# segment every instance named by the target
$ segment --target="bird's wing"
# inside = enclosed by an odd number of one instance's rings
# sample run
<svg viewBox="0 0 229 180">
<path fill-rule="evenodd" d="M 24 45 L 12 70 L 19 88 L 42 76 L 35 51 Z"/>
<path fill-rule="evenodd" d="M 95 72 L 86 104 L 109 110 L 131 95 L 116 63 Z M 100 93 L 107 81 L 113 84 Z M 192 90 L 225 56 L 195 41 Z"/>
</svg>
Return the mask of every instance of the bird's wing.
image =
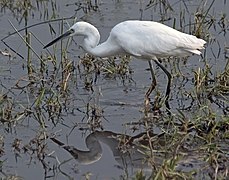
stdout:
<svg viewBox="0 0 229 180">
<path fill-rule="evenodd" d="M 156 56 L 156 57 L 175 56 L 179 56 L 186 53 L 197 53 L 198 49 L 202 49 L 205 41 L 199 39 L 194 36 L 182 33 L 174 29 L 159 23 L 154 22 L 140 21 L 126 21 L 128 22 L 121 23 L 113 28 L 111 34 L 115 37 L 116 41 L 126 52 L 135 56 L 151 57 Z"/>
</svg>

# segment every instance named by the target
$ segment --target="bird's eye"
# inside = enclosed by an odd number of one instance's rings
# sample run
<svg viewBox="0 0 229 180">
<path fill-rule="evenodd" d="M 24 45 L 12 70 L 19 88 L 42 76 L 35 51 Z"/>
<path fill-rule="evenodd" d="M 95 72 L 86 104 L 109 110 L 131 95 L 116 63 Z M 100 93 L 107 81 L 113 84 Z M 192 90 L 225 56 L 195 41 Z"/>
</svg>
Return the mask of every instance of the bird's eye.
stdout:
<svg viewBox="0 0 229 180">
<path fill-rule="evenodd" d="M 75 31 L 74 30 L 74 29 L 71 29 L 69 30 L 72 35 Z"/>
</svg>

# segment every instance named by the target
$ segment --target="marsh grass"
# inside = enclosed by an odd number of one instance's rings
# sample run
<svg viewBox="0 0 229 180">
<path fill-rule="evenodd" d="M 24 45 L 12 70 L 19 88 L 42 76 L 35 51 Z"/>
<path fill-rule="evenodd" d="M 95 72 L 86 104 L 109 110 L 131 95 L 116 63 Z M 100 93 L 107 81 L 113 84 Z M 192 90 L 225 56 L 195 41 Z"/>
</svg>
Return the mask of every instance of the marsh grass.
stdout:
<svg viewBox="0 0 229 180">
<path fill-rule="evenodd" d="M 80 9 L 81 10 L 86 14 L 91 12 L 92 11 L 98 11 L 99 9 L 99 4 L 98 0 L 90 1 L 92 0 L 87 1 L 83 0 L 79 0 L 78 2 L 71 4 L 66 4 L 66 6 L 76 6 L 76 11 L 77 13 Z"/>
<path fill-rule="evenodd" d="M 26 56 L 27 76 L 22 78 L 20 76 L 10 88 L 6 88 L 2 82 L 2 90 L 0 96 L 0 121 L 6 132 L 11 133 L 19 124 L 23 124 L 27 121 L 34 121 L 38 123 L 39 130 L 36 131 L 35 135 L 26 142 L 16 138 L 12 141 L 12 147 L 16 157 L 26 153 L 32 160 L 40 162 L 46 173 L 50 171 L 62 171 L 56 167 L 49 164 L 48 146 L 49 130 L 60 125 L 69 126 L 65 117 L 75 111 L 83 117 L 75 123 L 73 127 L 69 127 L 71 132 L 76 129 L 86 132 L 105 129 L 104 124 L 106 120 L 105 109 L 96 101 L 95 88 L 98 78 L 120 81 L 125 85 L 125 83 L 133 83 L 132 74 L 134 73 L 129 64 L 131 60 L 129 56 L 120 56 L 104 59 L 96 58 L 87 54 L 78 57 L 79 61 L 74 64 L 75 58 L 70 55 L 68 49 L 74 41 L 69 40 L 66 45 L 62 42 L 60 48 L 54 45 L 52 50 L 39 53 L 34 49 L 31 39 L 40 40 L 37 36 L 27 29 L 25 35 L 21 35 L 19 31 L 12 24 L 12 28 L 21 39 L 26 46 L 27 58 Z M 180 108 L 172 109 L 169 115 L 164 109 L 164 101 L 162 93 L 158 91 L 155 95 L 153 105 L 150 113 L 142 115 L 142 119 L 132 123 L 124 124 L 130 131 L 142 131 L 146 134 L 144 147 L 147 160 L 153 170 L 151 176 L 147 177 L 142 171 L 136 172 L 134 179 L 190 179 L 202 177 L 208 177 L 212 179 L 225 179 L 228 175 L 228 171 L 229 105 L 228 99 L 229 89 L 229 67 L 228 58 L 225 54 L 225 67 L 220 71 L 215 71 L 208 61 L 207 52 L 205 51 L 202 58 L 204 62 L 202 67 L 189 71 L 192 81 L 182 73 L 182 67 L 186 66 L 187 59 L 173 59 L 161 62 L 173 73 L 173 78 L 182 79 L 180 85 L 174 81 L 173 88 L 177 89 L 173 95 L 174 99 L 182 99 L 177 103 L 181 103 Z M 220 28 L 219 33 L 224 35 L 228 33 L 228 20 L 226 14 L 221 14 L 219 18 L 214 16 L 212 10 L 215 0 L 210 3 L 200 2 L 195 12 L 188 11 L 188 4 L 183 4 L 185 8 L 180 10 L 179 19 L 171 19 L 169 13 L 174 11 L 173 4 L 163 0 L 152 1 L 146 6 L 146 10 L 153 8 L 161 13 L 161 21 L 165 22 L 171 20 L 174 27 L 179 27 L 183 31 L 188 31 L 197 36 L 208 40 L 210 45 L 217 43 L 211 35 L 212 29 Z M 29 1 L 0 1 L 2 11 L 10 10 L 19 22 L 27 21 L 34 8 L 38 9 L 46 5 L 46 1 L 36 1 L 36 6 Z M 99 10 L 99 5 L 97 1 L 85 1 L 73 4 L 85 13 Z M 79 105 L 75 99 L 80 98 L 79 90 L 82 83 L 85 91 L 91 96 Z M 194 167 L 192 171 L 185 172 L 176 168 L 186 160 Z M 128 140 L 124 135 L 120 140 L 120 148 L 127 149 Z M 64 30 L 65 21 L 58 21 L 60 35 Z M 193 159 L 206 165 L 199 170 L 193 161 Z M 26 98 L 23 102 L 14 95 L 26 93 Z M 50 17 L 49 10 L 45 8 L 40 17 Z M 51 17 L 56 17 L 56 3 L 52 0 L 53 11 Z M 50 23 L 50 35 L 55 36 L 55 27 Z M 222 58 L 220 46 L 218 52 L 214 53 L 216 59 Z M 155 127 L 161 131 L 158 135 L 152 136 Z M 1 144 L 0 156 L 5 149 Z M 192 88 L 186 88 L 185 84 L 192 84 Z M 158 156 L 161 163 L 155 163 Z M 129 178 L 124 172 L 123 179 Z M 189 23 L 185 17 L 189 15 Z M 91 173 L 85 177 L 90 179 Z"/>
<path fill-rule="evenodd" d="M 194 177 L 198 179 L 201 177 L 215 178 L 224 177 L 227 171 L 228 160 L 227 162 L 228 155 L 223 144 L 227 142 L 227 140 L 221 136 L 228 135 L 228 118 L 222 119 L 205 106 L 200 108 L 199 110 L 192 114 L 192 117 L 185 116 L 182 112 L 173 116 L 171 121 L 171 116 L 160 118 L 155 115 L 153 119 L 141 125 L 148 131 L 157 125 L 164 132 L 155 142 L 155 137 L 147 136 L 149 142 L 147 146 L 149 150 L 148 157 L 149 162 L 153 162 L 152 167 L 154 170 L 152 175 L 153 179 L 193 179 L 190 177 Z M 205 164 L 203 169 L 194 169 L 190 171 L 184 172 L 181 169 L 189 166 L 188 162 L 192 162 L 195 168 L 195 163 Z M 159 165 L 155 165 L 155 158 L 160 157 L 166 157 L 164 161 Z M 135 123 L 135 128 L 137 128 Z"/>
<path fill-rule="evenodd" d="M 24 1 L 18 0 L 1 0 L 0 2 L 1 12 L 11 11 L 11 13 L 14 17 L 19 23 L 19 24 L 26 19 L 27 19 L 34 16 L 34 11 L 39 11 L 40 13 L 40 18 L 45 20 L 51 17 L 56 18 L 57 5 L 55 0 L 51 0 L 51 2 L 49 2 L 45 0 L 34 0 L 36 1 L 28 0 L 22 0 Z M 49 13 L 50 9 L 52 9 L 52 13 L 50 16 Z M 49 10 L 48 7 L 51 7 Z"/>
</svg>

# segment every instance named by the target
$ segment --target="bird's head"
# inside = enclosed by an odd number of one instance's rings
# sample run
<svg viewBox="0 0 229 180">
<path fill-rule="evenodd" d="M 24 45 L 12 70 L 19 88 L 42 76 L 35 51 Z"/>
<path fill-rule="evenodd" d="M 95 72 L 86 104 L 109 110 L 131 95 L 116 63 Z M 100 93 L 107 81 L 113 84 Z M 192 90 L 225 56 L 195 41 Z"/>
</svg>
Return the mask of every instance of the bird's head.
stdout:
<svg viewBox="0 0 229 180">
<path fill-rule="evenodd" d="M 46 45 L 45 44 L 44 49 L 63 39 L 69 37 L 76 35 L 88 36 L 88 35 L 93 32 L 91 31 L 98 33 L 97 29 L 93 26 L 90 24 L 86 22 L 85 22 L 81 21 L 83 22 L 78 22 L 74 24 L 74 25 L 70 27 L 68 31 L 67 31 L 63 34 L 52 41 Z"/>
</svg>

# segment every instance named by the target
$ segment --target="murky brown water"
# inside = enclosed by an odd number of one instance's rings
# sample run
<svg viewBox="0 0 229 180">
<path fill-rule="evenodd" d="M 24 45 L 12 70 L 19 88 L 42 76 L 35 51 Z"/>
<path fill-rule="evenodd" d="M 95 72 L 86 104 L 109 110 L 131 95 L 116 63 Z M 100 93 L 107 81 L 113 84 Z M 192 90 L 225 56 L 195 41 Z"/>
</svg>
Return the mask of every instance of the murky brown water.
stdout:
<svg viewBox="0 0 229 180">
<path fill-rule="evenodd" d="M 80 67 L 82 74 L 77 67 L 84 52 L 79 46 L 82 38 L 74 38 L 74 42 L 68 48 L 67 59 L 72 62 L 75 68 L 68 82 L 68 90 L 65 96 L 58 94 L 59 88 L 58 83 L 61 79 L 61 71 L 57 75 L 56 81 L 52 87 L 49 82 L 55 69 L 51 62 L 46 63 L 47 72 L 43 73 L 44 83 L 46 97 L 41 102 L 41 107 L 37 100 L 40 94 L 38 90 L 42 86 L 41 79 L 37 78 L 36 85 L 27 86 L 29 82 L 26 58 L 27 54 L 27 47 L 18 35 L 14 34 L 5 40 L 9 46 L 25 58 L 24 60 L 11 51 L 12 57 L 2 55 L 0 69 L 1 95 L 7 95 L 7 101 L 13 104 L 12 114 L 16 116 L 11 118 L 12 122 L 2 122 L 0 131 L 0 135 L 4 141 L 2 148 L 4 152 L 1 158 L 2 164 L 0 177 L 4 178 L 10 175 L 16 175 L 26 179 L 88 179 L 122 179 L 128 179 L 134 176 L 137 170 L 142 169 L 148 177 L 153 171 L 151 166 L 135 164 L 134 159 L 142 159 L 149 157 L 136 150 L 143 146 L 129 144 L 132 154 L 128 156 L 122 151 L 126 150 L 116 148 L 119 144 L 120 137 L 126 134 L 137 140 L 136 135 L 146 132 L 145 120 L 146 118 L 143 112 L 143 105 L 144 95 L 150 83 L 150 75 L 147 62 L 133 59 L 129 65 L 133 73 L 128 73 L 124 76 L 117 75 L 116 78 L 110 78 L 103 72 L 96 77 L 96 73 L 86 74 L 82 66 Z M 0 20 L 1 39 L 14 30 L 10 22 L 18 29 L 23 28 L 26 24 L 30 25 L 50 19 L 52 14 L 60 18 L 74 16 L 78 19 L 90 22 L 98 28 L 101 34 L 101 42 L 106 40 L 112 27 L 119 22 L 130 19 L 159 21 L 187 33 L 194 33 L 194 28 L 188 24 L 193 23 L 197 9 L 202 12 L 207 12 L 212 2 L 186 1 L 180 1 L 174 0 L 164 4 L 160 1 L 152 1 L 151 5 L 148 1 L 98 1 L 98 8 L 89 9 L 85 1 L 78 1 L 81 5 L 75 5 L 75 1 L 52 1 L 44 2 L 34 1 L 26 22 L 20 13 L 16 13 L 8 7 L 2 8 Z M 195 87 L 194 78 L 194 71 L 206 69 L 206 64 L 210 65 L 212 78 L 218 76 L 224 69 L 228 60 L 228 16 L 223 20 L 223 14 L 229 14 L 229 2 L 221 1 L 213 4 L 206 17 L 207 24 L 202 35 L 208 42 L 202 57 L 195 56 L 189 57 L 186 62 L 170 60 L 165 62 L 166 67 L 173 73 L 172 93 L 169 101 L 172 114 L 167 114 L 164 106 L 157 112 L 152 113 L 149 127 L 157 135 L 165 132 L 169 133 L 173 123 L 178 123 L 177 116 L 181 117 L 180 110 L 189 119 L 200 119 L 200 125 L 202 116 L 198 113 L 203 106 L 198 106 L 200 102 L 195 101 L 186 94 L 194 92 Z M 102 151 L 97 153 L 98 159 L 94 158 L 95 162 L 85 165 L 76 160 L 64 149 L 48 138 L 54 134 L 58 135 L 54 137 L 67 145 L 72 145 L 81 150 L 88 150 L 85 143 L 85 138 L 95 135 L 96 141 L 91 144 L 101 141 Z M 60 34 L 60 21 L 51 23 L 57 35 L 50 35 L 50 28 L 47 23 L 33 27 L 29 29 L 36 37 L 32 37 L 32 46 L 37 54 L 44 56 L 48 55 L 47 50 L 43 50 L 43 45 L 35 39 L 38 38 L 44 45 Z M 187 172 L 200 169 L 207 165 L 204 159 L 206 152 L 197 152 L 188 152 L 189 148 L 180 150 L 184 153 L 183 159 L 179 160 L 176 170 Z M 228 122 L 228 91 L 223 98 L 216 95 L 212 99 L 217 99 L 221 105 L 214 103 L 207 103 L 212 113 L 216 115 L 215 121 L 220 121 L 222 116 Z M 156 72 L 158 84 L 156 90 L 163 96 L 167 80 L 162 71 L 156 67 Z M 228 157 L 228 136 L 225 135 L 217 146 L 223 150 L 222 156 Z M 211 170 L 197 172 L 193 177 L 197 179 L 210 179 Z M 56 55 L 59 66 L 61 57 L 59 42 L 54 51 L 51 47 L 49 52 Z M 52 106 L 51 110 L 47 109 L 47 100 L 52 93 L 56 100 L 56 106 Z M 40 60 L 32 53 L 33 66 L 39 70 Z M 92 91 L 85 89 L 85 79 L 93 82 Z M 155 155 L 155 160 L 158 164 L 163 163 L 164 155 Z M 32 114 L 22 114 L 18 113 L 31 107 Z M 175 118 L 175 122 L 164 121 L 170 116 Z M 225 166 L 229 164 L 227 159 L 220 170 L 226 171 Z M 0 47 L 2 52 L 7 47 L 1 42 Z M 152 100 L 157 95 L 155 90 L 152 95 Z M 228 133 L 228 123 L 225 129 L 225 134 Z M 72 20 L 66 20 L 69 24 L 73 24 Z M 80 155 L 77 150 L 76 155 L 78 159 Z M 207 101 L 204 95 L 202 101 Z M 68 26 L 66 22 L 64 32 Z M 2 106 L 6 103 L 2 101 Z M 17 138 L 20 143 L 16 143 Z M 109 131 L 104 133 L 102 130 Z"/>
</svg>

